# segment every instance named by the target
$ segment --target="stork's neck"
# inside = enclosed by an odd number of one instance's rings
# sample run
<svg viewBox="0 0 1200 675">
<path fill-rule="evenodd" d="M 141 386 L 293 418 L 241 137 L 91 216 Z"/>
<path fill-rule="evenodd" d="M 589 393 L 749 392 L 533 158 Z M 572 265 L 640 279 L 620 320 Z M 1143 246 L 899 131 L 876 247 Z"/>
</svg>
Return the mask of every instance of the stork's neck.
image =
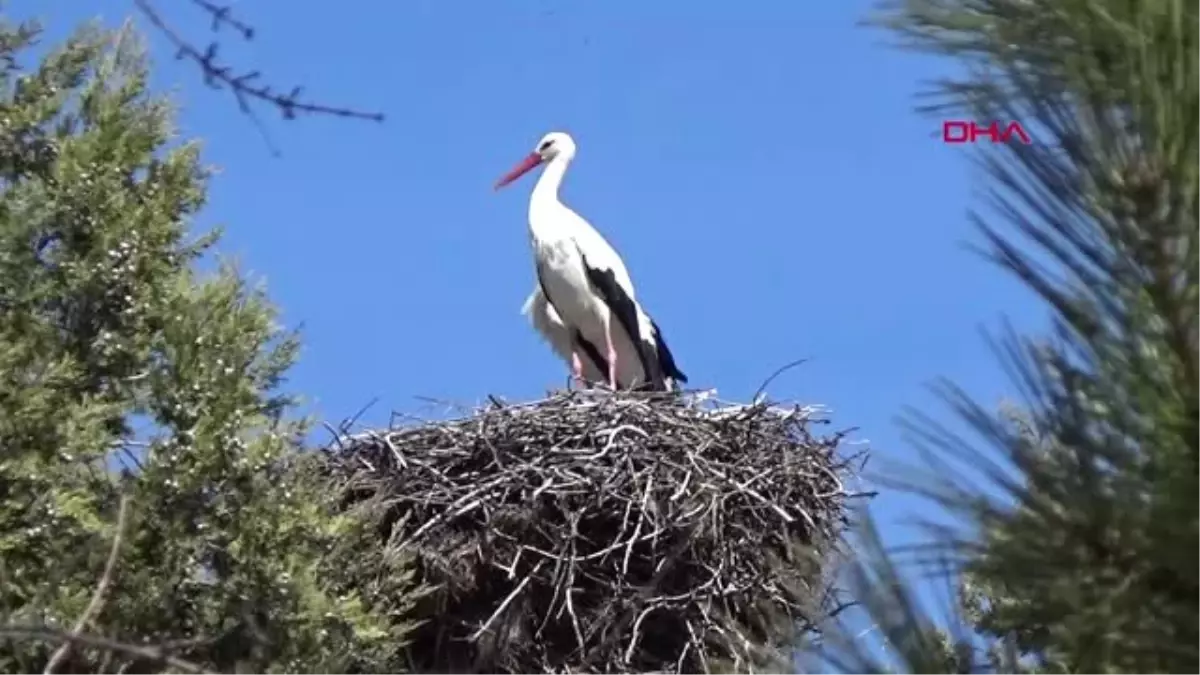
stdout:
<svg viewBox="0 0 1200 675">
<path fill-rule="evenodd" d="M 532 213 L 543 208 L 561 205 L 558 196 L 559 189 L 570 161 L 568 155 L 557 155 L 547 163 L 532 192 L 530 207 Z"/>
</svg>

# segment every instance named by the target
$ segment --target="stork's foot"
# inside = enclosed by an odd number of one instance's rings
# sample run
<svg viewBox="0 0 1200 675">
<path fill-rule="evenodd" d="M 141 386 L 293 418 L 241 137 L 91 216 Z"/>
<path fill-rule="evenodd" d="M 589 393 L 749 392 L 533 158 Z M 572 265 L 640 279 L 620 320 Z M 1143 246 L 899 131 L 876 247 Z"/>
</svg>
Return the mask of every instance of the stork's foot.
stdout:
<svg viewBox="0 0 1200 675">
<path fill-rule="evenodd" d="M 583 366 L 581 358 L 577 352 L 572 352 L 572 372 L 569 381 L 569 388 L 573 384 L 575 389 L 585 390 L 589 388 L 590 383 L 583 377 Z"/>
<path fill-rule="evenodd" d="M 568 389 L 585 395 L 590 395 L 604 393 L 608 393 L 611 391 L 607 383 L 603 382 L 592 381 L 585 378 L 569 377 L 569 384 Z"/>
</svg>

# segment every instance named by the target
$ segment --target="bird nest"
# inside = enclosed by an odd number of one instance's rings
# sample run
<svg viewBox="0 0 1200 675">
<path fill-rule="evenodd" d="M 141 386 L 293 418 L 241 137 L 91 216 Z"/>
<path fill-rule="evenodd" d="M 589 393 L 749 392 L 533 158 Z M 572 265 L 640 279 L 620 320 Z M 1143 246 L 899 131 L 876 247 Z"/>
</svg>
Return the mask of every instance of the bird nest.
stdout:
<svg viewBox="0 0 1200 675">
<path fill-rule="evenodd" d="M 412 554 L 420 582 L 431 590 L 417 604 L 417 627 L 407 648 L 413 672 L 701 672 L 790 667 L 770 660 L 823 615 L 828 591 L 824 562 L 846 523 L 848 459 L 837 451 L 843 433 L 813 434 L 826 421 L 815 408 L 760 404 L 727 406 L 666 394 L 562 394 L 532 403 L 509 405 L 497 401 L 460 419 L 414 424 L 338 438 L 327 450 L 327 465 L 343 488 L 342 508 L 368 515 L 379 528 L 380 545 L 393 554 Z"/>
</svg>

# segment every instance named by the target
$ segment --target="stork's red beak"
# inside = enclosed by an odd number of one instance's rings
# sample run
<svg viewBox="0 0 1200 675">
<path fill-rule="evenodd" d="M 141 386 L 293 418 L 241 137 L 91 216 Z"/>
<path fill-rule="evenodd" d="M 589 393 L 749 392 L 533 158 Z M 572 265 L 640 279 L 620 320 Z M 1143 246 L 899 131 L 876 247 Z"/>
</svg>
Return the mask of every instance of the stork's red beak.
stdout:
<svg viewBox="0 0 1200 675">
<path fill-rule="evenodd" d="M 509 173 L 504 176 L 495 184 L 494 189 L 497 190 L 513 182 L 529 171 L 542 163 L 543 159 L 537 152 L 533 152 L 516 165 Z"/>
</svg>

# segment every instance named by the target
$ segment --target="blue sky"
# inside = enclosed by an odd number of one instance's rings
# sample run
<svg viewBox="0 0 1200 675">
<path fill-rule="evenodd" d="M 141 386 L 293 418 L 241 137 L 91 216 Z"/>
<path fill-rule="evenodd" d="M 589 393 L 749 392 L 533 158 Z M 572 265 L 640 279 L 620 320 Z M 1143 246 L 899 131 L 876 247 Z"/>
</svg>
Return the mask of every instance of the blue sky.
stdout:
<svg viewBox="0 0 1200 675">
<path fill-rule="evenodd" d="M 961 247 L 976 238 L 965 215 L 972 198 L 972 170 L 964 146 L 941 144 L 939 123 L 911 112 L 920 84 L 946 72 L 947 63 L 894 50 L 885 34 L 856 26 L 870 8 L 866 1 L 752 3 L 510 0 L 502 2 L 344 0 L 338 3 L 236 3 L 235 10 L 260 31 L 257 41 L 243 47 L 227 39 L 228 60 L 286 87 L 302 82 L 314 99 L 386 112 L 385 125 L 316 118 L 285 123 L 262 111 L 283 158 L 276 158 L 226 93 L 206 90 L 191 63 L 175 61 L 160 36 L 152 37 L 156 87 L 177 93 L 182 135 L 204 138 L 206 159 L 220 168 L 200 224 L 228 226 L 223 249 L 263 279 L 289 325 L 304 325 L 305 349 L 290 384 L 317 414 L 336 422 L 378 396 L 365 420 L 384 423 L 390 410 L 420 411 L 417 395 L 473 403 L 489 394 L 525 400 L 563 383 L 566 372 L 518 313 L 534 281 L 525 220 L 531 178 L 495 194 L 490 185 L 550 130 L 569 130 L 580 147 L 564 188 L 565 200 L 615 243 L 693 386 L 718 388 L 723 398 L 746 399 L 775 368 L 800 357 L 812 360 L 772 384 L 773 397 L 828 405 L 838 426 L 856 426 L 882 457 L 910 455 L 893 420 L 906 404 L 940 412 L 924 387 L 937 376 L 949 375 L 985 403 L 996 404 L 1010 389 L 979 331 L 1006 313 L 1018 326 L 1040 325 L 1043 312 L 1017 284 Z M 50 1 L 39 9 L 55 37 L 85 18 L 100 16 L 111 25 L 135 11 L 130 0 Z M 186 2 L 160 0 L 165 16 L 191 37 L 206 39 L 207 21 Z M 875 509 L 893 539 L 897 521 L 913 516 L 911 500 L 884 494 Z"/>
</svg>

